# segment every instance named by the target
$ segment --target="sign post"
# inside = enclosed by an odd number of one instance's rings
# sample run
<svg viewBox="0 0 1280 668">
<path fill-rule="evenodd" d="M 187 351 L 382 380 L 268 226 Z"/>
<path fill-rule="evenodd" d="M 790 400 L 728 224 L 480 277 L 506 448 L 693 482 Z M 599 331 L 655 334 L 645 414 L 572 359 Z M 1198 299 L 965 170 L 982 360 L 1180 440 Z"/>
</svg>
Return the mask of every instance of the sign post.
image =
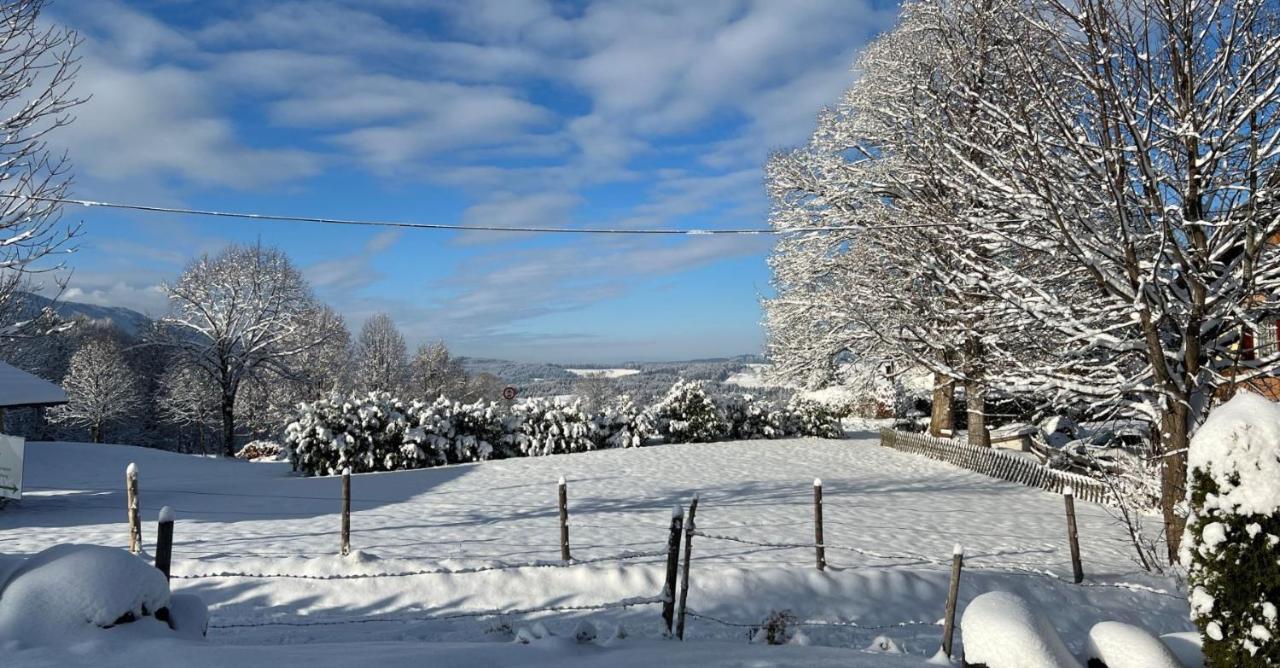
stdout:
<svg viewBox="0 0 1280 668">
<path fill-rule="evenodd" d="M 0 498 L 20 500 L 22 493 L 23 468 L 25 441 L 23 437 L 0 434 Z"/>
</svg>

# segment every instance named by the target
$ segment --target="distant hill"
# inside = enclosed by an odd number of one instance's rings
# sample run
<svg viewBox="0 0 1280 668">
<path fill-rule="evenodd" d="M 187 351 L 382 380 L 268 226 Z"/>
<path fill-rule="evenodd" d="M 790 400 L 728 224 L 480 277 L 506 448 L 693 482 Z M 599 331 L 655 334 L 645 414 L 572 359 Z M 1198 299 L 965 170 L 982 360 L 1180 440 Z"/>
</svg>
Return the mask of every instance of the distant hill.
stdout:
<svg viewBox="0 0 1280 668">
<path fill-rule="evenodd" d="M 23 297 L 28 312 L 34 314 L 51 305 L 59 316 L 69 320 L 80 316 L 99 322 L 110 322 L 128 335 L 136 336 L 144 332 L 151 326 L 152 320 L 140 312 L 122 307 L 102 306 L 69 301 L 53 301 L 46 297 L 32 293 L 24 293 Z"/>
</svg>

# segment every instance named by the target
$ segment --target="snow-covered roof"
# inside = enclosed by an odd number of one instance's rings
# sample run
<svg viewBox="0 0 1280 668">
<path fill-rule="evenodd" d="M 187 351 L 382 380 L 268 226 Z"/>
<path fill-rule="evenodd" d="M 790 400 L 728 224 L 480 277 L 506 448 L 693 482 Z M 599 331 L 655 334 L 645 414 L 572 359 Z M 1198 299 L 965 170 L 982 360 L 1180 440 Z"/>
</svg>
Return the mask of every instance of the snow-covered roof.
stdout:
<svg viewBox="0 0 1280 668">
<path fill-rule="evenodd" d="M 68 399 L 64 391 L 57 385 L 5 363 L 0 362 L 0 408 L 55 405 L 67 403 Z"/>
</svg>

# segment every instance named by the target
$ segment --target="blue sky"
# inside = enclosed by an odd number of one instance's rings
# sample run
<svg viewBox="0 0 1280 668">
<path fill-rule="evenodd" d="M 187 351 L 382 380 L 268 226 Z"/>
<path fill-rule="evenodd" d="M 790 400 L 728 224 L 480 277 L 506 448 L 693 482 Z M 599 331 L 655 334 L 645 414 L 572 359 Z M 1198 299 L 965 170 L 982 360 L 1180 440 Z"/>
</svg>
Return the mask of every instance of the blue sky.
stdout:
<svg viewBox="0 0 1280 668">
<path fill-rule="evenodd" d="M 765 225 L 768 207 L 761 166 L 769 151 L 804 142 L 822 105 L 834 102 L 853 77 L 848 69 L 858 49 L 894 19 L 895 5 L 871 0 L 719 0 L 561 3 L 541 0 L 271 2 L 62 0 L 48 9 L 53 18 L 77 29 L 83 38 L 77 94 L 92 96 L 52 143 L 68 150 L 76 167 L 75 198 L 336 217 L 472 224 L 638 227 L 756 227 Z M 258 240 L 284 248 L 354 332 L 374 311 L 390 312 L 412 345 L 442 337 L 456 353 L 534 361 L 594 362 L 694 358 L 762 351 L 759 298 L 768 291 L 767 238 L 526 236 L 378 230 L 68 209 L 67 217 L 85 222 L 68 299 L 163 313 L 162 282 L 174 279 L 189 259 L 232 242 Z"/>
</svg>

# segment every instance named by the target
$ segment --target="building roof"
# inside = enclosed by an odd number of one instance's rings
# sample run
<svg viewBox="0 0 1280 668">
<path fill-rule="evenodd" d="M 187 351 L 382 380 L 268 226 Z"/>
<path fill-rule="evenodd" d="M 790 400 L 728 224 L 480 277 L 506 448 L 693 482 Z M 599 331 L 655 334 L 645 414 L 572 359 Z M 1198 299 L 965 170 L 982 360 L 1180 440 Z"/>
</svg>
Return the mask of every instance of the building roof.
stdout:
<svg viewBox="0 0 1280 668">
<path fill-rule="evenodd" d="M 57 385 L 5 363 L 0 362 L 0 408 L 7 408 L 56 405 L 68 403 L 68 398 L 64 391 Z"/>
</svg>

